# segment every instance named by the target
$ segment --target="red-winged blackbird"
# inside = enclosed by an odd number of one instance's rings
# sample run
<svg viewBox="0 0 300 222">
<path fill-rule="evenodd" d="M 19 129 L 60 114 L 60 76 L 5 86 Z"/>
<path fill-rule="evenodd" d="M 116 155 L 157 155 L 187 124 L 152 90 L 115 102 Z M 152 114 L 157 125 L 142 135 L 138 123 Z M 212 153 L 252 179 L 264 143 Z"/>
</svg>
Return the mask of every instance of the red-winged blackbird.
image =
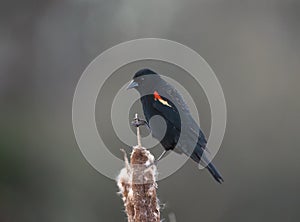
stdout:
<svg viewBox="0 0 300 222">
<path fill-rule="evenodd" d="M 141 100 L 145 117 L 150 126 L 152 136 L 160 141 L 165 150 L 158 160 L 169 150 L 173 150 L 178 153 L 184 153 L 196 162 L 206 167 L 215 179 L 220 183 L 224 181 L 221 175 L 212 163 L 208 161 L 205 153 L 206 152 L 206 146 L 207 142 L 205 136 L 191 115 L 189 109 L 181 96 L 175 88 L 160 77 L 160 75 L 149 69 L 142 69 L 135 73 L 133 79 L 126 89 L 134 88 L 141 94 Z M 157 115 L 161 116 L 165 121 L 164 125 L 159 121 L 149 121 L 152 117 Z"/>
</svg>

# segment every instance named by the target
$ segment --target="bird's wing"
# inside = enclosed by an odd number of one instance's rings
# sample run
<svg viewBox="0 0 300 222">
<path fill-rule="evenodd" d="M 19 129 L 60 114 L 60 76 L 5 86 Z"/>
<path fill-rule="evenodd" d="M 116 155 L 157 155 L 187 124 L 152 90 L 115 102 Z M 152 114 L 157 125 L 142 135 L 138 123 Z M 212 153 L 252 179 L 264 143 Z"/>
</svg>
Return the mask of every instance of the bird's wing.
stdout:
<svg viewBox="0 0 300 222">
<path fill-rule="evenodd" d="M 161 93 L 167 97 L 161 96 L 164 102 L 165 101 L 168 103 L 164 103 L 158 100 L 154 103 L 154 107 L 164 118 L 172 123 L 176 128 L 180 132 L 184 133 L 186 139 L 194 141 L 194 145 L 199 144 L 204 150 L 207 142 L 205 136 L 198 125 L 192 117 L 190 113 L 189 109 L 179 92 L 172 86 L 165 82 L 164 86 L 159 88 L 162 88 Z"/>
</svg>

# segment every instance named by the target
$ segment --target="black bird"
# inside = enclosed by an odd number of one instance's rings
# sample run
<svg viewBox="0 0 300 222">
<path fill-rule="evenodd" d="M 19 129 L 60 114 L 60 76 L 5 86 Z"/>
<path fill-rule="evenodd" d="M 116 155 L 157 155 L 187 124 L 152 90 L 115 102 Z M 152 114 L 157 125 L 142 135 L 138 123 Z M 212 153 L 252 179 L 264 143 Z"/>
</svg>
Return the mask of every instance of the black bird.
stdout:
<svg viewBox="0 0 300 222">
<path fill-rule="evenodd" d="M 207 158 L 205 153 L 208 152 L 206 148 L 207 141 L 204 134 L 191 115 L 189 109 L 180 94 L 175 88 L 160 77 L 160 75 L 149 69 L 142 69 L 135 73 L 135 74 L 127 89 L 135 88 L 140 93 L 143 110 L 146 120 L 150 125 L 152 136 L 160 141 L 165 150 L 157 161 L 163 157 L 168 150 L 172 150 L 178 153 L 183 153 L 199 164 L 200 164 L 206 167 L 217 182 L 221 183 L 224 181 L 221 175 L 212 163 Z M 165 120 L 165 128 L 160 121 L 154 121 L 149 123 L 150 119 L 157 114 Z"/>
</svg>

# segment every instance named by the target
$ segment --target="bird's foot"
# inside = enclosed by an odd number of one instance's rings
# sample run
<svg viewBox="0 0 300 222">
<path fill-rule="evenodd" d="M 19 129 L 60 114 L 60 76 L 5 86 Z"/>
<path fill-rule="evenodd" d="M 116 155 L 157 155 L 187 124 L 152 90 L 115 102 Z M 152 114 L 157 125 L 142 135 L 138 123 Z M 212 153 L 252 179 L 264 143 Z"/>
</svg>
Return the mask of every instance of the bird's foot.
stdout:
<svg viewBox="0 0 300 222">
<path fill-rule="evenodd" d="M 150 127 L 147 121 L 142 119 L 136 118 L 135 117 L 134 121 L 131 122 L 131 126 L 132 125 L 136 127 L 143 126 L 141 125 L 146 125 L 149 130 L 150 128 Z"/>
</svg>

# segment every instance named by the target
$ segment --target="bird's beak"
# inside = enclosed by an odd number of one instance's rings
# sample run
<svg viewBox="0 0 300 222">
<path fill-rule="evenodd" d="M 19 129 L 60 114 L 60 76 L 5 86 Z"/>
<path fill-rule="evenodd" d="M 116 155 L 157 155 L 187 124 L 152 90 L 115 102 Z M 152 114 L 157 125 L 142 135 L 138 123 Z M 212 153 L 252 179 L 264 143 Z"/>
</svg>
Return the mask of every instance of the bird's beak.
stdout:
<svg viewBox="0 0 300 222">
<path fill-rule="evenodd" d="M 129 84 L 126 89 L 128 89 L 126 90 L 134 88 L 138 86 L 138 83 L 133 80 L 129 83 Z"/>
</svg>

